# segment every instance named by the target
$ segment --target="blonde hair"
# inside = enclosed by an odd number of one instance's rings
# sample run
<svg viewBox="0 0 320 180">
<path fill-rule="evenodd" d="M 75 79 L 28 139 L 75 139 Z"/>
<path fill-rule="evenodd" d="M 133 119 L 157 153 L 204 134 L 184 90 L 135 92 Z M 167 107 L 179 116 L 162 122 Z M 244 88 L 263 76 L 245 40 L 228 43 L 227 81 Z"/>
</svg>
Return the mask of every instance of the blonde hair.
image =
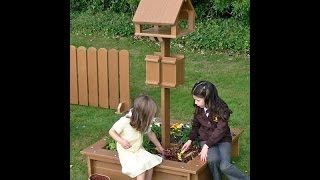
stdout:
<svg viewBox="0 0 320 180">
<path fill-rule="evenodd" d="M 152 122 L 152 121 L 156 114 L 158 110 L 158 108 L 156 104 L 152 98 L 146 95 L 139 95 L 134 101 L 133 108 L 131 109 L 131 113 L 132 112 L 130 125 L 134 128 L 142 133 L 143 133 L 147 132 Z"/>
</svg>

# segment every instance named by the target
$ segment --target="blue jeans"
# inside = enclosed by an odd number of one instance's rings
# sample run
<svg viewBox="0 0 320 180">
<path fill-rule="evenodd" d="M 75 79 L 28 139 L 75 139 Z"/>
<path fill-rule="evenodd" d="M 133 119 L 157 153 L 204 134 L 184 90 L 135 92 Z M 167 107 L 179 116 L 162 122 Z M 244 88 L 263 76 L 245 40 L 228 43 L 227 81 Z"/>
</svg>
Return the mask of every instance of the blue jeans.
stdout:
<svg viewBox="0 0 320 180">
<path fill-rule="evenodd" d="M 249 177 L 242 172 L 237 169 L 234 165 L 230 163 L 231 157 L 231 143 L 227 142 L 223 142 L 215 145 L 208 149 L 208 155 L 207 159 L 209 168 L 212 174 L 214 180 L 221 180 L 220 175 L 220 171 L 227 176 L 229 180 L 246 180 L 250 179 Z M 205 141 L 201 141 L 200 144 L 202 148 L 206 141 Z"/>
</svg>

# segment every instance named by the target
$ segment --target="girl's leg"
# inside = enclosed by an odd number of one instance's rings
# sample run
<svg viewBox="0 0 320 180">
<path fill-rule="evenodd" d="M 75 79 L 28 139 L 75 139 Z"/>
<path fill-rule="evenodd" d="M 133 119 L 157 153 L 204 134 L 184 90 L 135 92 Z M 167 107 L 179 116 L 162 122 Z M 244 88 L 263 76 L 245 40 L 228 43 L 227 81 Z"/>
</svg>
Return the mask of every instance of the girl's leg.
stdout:
<svg viewBox="0 0 320 180">
<path fill-rule="evenodd" d="M 142 173 L 137 176 L 137 180 L 145 180 L 146 171 Z"/>
<path fill-rule="evenodd" d="M 153 168 L 152 168 L 148 170 L 147 170 L 145 174 L 145 180 L 152 180 L 153 170 Z"/>
<path fill-rule="evenodd" d="M 208 165 L 214 180 L 220 180 L 220 169 L 219 171 L 220 160 L 219 149 L 215 147 L 212 147 L 208 149 L 208 159 L 207 157 Z M 202 148 L 206 141 L 205 141 L 201 141 L 200 144 Z"/>
<path fill-rule="evenodd" d="M 227 176 L 229 180 L 245 180 L 249 179 L 249 177 L 239 170 L 231 163 L 231 143 L 228 142 L 218 143 L 217 148 L 219 149 L 221 161 L 220 162 L 220 170 Z"/>
</svg>

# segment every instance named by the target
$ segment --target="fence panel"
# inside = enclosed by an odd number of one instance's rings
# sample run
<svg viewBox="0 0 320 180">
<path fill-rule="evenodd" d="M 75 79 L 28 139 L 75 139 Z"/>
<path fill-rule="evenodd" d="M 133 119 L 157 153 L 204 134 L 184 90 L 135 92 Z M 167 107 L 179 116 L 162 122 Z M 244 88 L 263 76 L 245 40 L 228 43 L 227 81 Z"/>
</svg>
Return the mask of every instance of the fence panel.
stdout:
<svg viewBox="0 0 320 180">
<path fill-rule="evenodd" d="M 115 49 L 108 50 L 104 48 L 97 49 L 93 47 L 86 49 L 85 47 L 81 46 L 77 48 L 74 46 L 70 45 L 70 103 L 89 106 L 97 106 L 105 108 L 116 109 L 120 112 L 124 112 L 129 110 L 131 101 L 130 102 L 129 73 L 130 73 L 129 54 L 128 50 L 123 50 L 119 51 Z"/>
</svg>

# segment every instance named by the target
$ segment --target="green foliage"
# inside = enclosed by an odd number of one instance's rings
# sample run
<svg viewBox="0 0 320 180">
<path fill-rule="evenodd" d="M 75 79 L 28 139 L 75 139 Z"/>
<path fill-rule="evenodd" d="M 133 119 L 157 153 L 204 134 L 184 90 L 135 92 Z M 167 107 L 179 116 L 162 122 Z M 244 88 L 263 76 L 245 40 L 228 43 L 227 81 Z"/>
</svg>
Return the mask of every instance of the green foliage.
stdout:
<svg viewBox="0 0 320 180">
<path fill-rule="evenodd" d="M 193 0 L 193 5 L 196 11 L 198 19 L 200 19 L 200 21 L 204 21 L 208 19 L 221 18 L 227 19 L 230 18 L 235 18 L 245 23 L 249 23 L 250 0 Z"/>
<path fill-rule="evenodd" d="M 233 1 L 232 4 L 233 8 L 233 12 L 232 12 L 235 17 L 243 22 L 248 23 L 250 23 L 250 4 L 249 0 L 244 0 L 240 1 Z"/>
<path fill-rule="evenodd" d="M 197 50 L 204 50 L 223 51 L 225 50 L 239 52 L 244 52 L 248 53 L 250 48 L 250 34 L 248 25 L 231 17 L 230 19 L 212 19 L 202 22 L 200 21 L 196 22 L 196 31 L 180 38 L 172 39 L 172 45 L 182 47 L 192 51 Z M 96 34 L 108 37 L 129 37 L 134 35 L 134 28 L 131 17 L 125 13 L 120 14 L 108 11 L 93 14 L 87 13 L 71 14 L 71 33 L 86 34 Z M 186 27 L 186 22 L 182 21 L 178 26 Z"/>
<path fill-rule="evenodd" d="M 183 47 L 189 48 L 194 51 L 195 50 L 199 50 L 203 49 L 217 51 L 222 51 L 226 50 L 240 52 L 249 52 L 250 46 L 250 34 L 248 26 L 241 22 L 234 19 L 216 19 L 212 20 L 209 20 L 205 22 L 200 22 L 196 23 L 196 32 L 191 33 L 184 37 L 175 39 L 173 42 Z"/>
<path fill-rule="evenodd" d="M 189 134 L 191 131 L 191 126 L 190 128 L 188 127 L 186 128 L 184 128 L 182 132 L 182 136 L 180 140 L 177 142 L 180 144 L 184 144 L 189 138 Z"/>
<path fill-rule="evenodd" d="M 124 14 L 120 14 L 110 11 L 106 11 L 98 13 L 97 13 L 93 15 L 89 13 L 80 13 L 76 15 L 71 15 L 71 25 L 70 30 L 72 33 L 89 34 L 98 34 L 111 37 L 115 37 L 119 36 L 123 37 L 127 37 L 133 34 L 134 30 L 134 27 L 131 21 L 131 20 L 130 16 Z"/>
<path fill-rule="evenodd" d="M 104 4 L 106 0 L 70 0 L 70 11 L 73 12 L 83 12 L 87 11 L 92 12 L 99 12 L 103 10 L 104 10 Z"/>
<path fill-rule="evenodd" d="M 161 140 L 161 127 L 156 125 L 152 124 L 151 128 L 151 132 L 152 130 L 155 134 L 158 140 Z"/>
<path fill-rule="evenodd" d="M 144 135 L 143 140 L 143 146 L 145 149 L 147 151 L 151 153 L 155 153 L 154 154 L 158 151 L 155 150 L 155 146 L 149 139 L 147 135 Z"/>
<path fill-rule="evenodd" d="M 140 0 L 127 0 L 130 8 L 130 11 L 132 15 L 132 17 L 139 4 Z"/>
<path fill-rule="evenodd" d="M 116 143 L 117 143 L 114 139 L 109 136 L 107 136 L 106 139 L 106 149 L 111 150 L 116 150 Z"/>
<path fill-rule="evenodd" d="M 106 10 L 110 10 L 117 13 L 128 13 L 128 10 L 130 10 L 129 5 L 127 2 L 129 0 L 105 0 L 105 4 Z"/>
<path fill-rule="evenodd" d="M 247 23 L 249 22 L 249 18 L 250 0 L 192 0 L 192 3 L 196 11 L 197 17 L 200 21 L 204 21 L 208 19 L 219 18 L 230 18 L 232 17 Z M 80 12 L 91 12 L 95 13 L 105 11 L 107 10 L 122 14 L 122 13 L 127 14 L 133 17 L 134 13 L 138 6 L 140 0 L 70 0 L 70 9 L 71 13 Z"/>
</svg>

